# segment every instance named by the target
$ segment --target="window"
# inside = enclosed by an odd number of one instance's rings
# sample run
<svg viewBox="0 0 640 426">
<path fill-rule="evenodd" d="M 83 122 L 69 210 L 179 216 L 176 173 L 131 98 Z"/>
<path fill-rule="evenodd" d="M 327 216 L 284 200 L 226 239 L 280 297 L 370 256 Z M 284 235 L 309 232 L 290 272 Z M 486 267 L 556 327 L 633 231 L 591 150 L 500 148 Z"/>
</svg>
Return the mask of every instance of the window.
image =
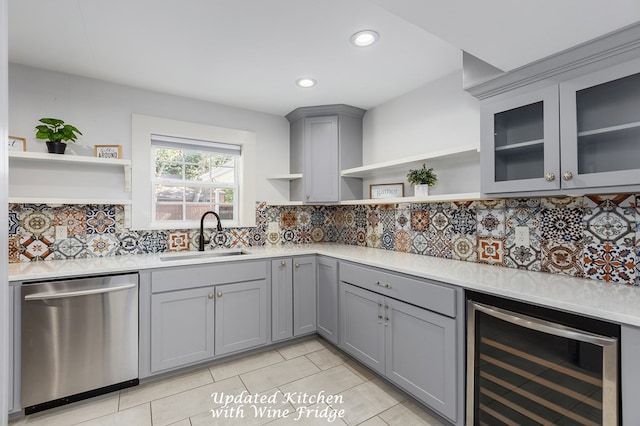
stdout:
<svg viewBox="0 0 640 426">
<path fill-rule="evenodd" d="M 218 211 L 225 227 L 255 227 L 256 183 L 255 169 L 256 134 L 252 132 L 136 114 L 132 114 L 132 128 L 131 209 L 125 208 L 125 219 L 130 216 L 131 220 L 126 226 L 136 230 L 198 229 L 201 214 L 209 210 Z"/>
<path fill-rule="evenodd" d="M 241 146 L 157 135 L 152 135 L 151 140 L 152 155 L 154 160 L 154 170 L 152 181 L 153 222 L 172 224 L 177 222 L 198 220 L 207 211 L 212 210 L 219 214 L 222 220 L 238 223 L 238 187 L 237 164 L 241 154 Z"/>
</svg>

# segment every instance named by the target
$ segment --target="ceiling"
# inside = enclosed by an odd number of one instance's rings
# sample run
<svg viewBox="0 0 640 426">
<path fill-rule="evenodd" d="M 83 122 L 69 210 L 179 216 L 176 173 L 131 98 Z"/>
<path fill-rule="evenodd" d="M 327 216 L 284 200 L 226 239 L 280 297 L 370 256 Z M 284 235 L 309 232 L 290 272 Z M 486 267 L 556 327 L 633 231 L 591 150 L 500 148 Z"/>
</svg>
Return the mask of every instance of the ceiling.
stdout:
<svg viewBox="0 0 640 426">
<path fill-rule="evenodd" d="M 82 0 L 9 0 L 9 62 L 119 83 L 141 88 L 280 115 L 301 106 L 343 103 L 369 109 L 462 68 L 460 50 L 464 50 L 503 70 L 509 70 L 640 20 L 640 2 L 636 0 L 422 0 L 125 0 L 105 1 Z M 378 43 L 368 48 L 356 48 L 349 43 L 350 35 L 361 29 L 375 29 L 381 36 Z M 302 76 L 318 80 L 318 86 L 307 89 L 297 88 L 295 81 Z"/>
</svg>

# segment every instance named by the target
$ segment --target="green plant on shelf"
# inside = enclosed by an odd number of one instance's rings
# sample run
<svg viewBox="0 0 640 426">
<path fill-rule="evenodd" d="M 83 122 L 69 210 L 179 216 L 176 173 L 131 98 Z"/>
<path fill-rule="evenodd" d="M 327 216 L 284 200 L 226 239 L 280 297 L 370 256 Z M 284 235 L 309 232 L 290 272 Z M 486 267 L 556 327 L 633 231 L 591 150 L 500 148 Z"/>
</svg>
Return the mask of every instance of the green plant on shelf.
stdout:
<svg viewBox="0 0 640 426">
<path fill-rule="evenodd" d="M 69 124 L 65 124 L 63 120 L 52 118 L 41 118 L 39 122 L 44 123 L 35 127 L 37 131 L 36 138 L 52 142 L 76 142 L 78 136 L 83 134 L 74 126 Z"/>
<path fill-rule="evenodd" d="M 423 164 L 422 168 L 416 169 L 410 169 L 407 175 L 407 181 L 412 185 L 424 185 L 433 186 L 437 181 L 437 177 L 432 168 L 427 169 L 425 164 Z"/>
</svg>

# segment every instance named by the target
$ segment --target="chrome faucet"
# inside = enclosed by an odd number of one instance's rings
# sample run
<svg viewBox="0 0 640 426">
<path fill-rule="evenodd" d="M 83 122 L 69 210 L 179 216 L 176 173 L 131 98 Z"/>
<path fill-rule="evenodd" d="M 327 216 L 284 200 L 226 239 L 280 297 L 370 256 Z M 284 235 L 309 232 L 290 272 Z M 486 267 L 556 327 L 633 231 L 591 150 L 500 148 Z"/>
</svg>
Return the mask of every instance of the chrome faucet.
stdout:
<svg viewBox="0 0 640 426">
<path fill-rule="evenodd" d="M 204 251 L 204 245 L 211 241 L 205 241 L 204 232 L 204 221 L 205 217 L 209 214 L 213 214 L 217 219 L 217 231 L 220 232 L 223 230 L 220 217 L 216 212 L 212 211 L 206 211 L 202 216 L 200 221 L 200 225 L 199 246 L 198 251 Z"/>
</svg>

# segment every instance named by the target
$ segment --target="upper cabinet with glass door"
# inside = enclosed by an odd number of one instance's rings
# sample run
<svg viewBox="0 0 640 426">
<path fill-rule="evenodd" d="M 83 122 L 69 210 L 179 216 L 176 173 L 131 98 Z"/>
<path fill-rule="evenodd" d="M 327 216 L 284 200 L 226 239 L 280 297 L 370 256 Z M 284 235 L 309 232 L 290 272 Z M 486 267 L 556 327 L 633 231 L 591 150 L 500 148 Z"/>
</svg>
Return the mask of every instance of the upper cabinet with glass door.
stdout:
<svg viewBox="0 0 640 426">
<path fill-rule="evenodd" d="M 640 60 L 636 60 L 601 71 L 589 74 L 560 84 L 562 159 L 562 188 L 605 187 L 640 184 Z"/>
<path fill-rule="evenodd" d="M 503 95 L 483 102 L 481 109 L 481 119 L 482 139 L 481 160 L 483 181 L 482 190 L 486 193 L 495 193 L 559 189 L 560 185 L 555 176 L 559 168 L 559 130 L 558 87 L 554 85 L 518 94 Z"/>
</svg>

